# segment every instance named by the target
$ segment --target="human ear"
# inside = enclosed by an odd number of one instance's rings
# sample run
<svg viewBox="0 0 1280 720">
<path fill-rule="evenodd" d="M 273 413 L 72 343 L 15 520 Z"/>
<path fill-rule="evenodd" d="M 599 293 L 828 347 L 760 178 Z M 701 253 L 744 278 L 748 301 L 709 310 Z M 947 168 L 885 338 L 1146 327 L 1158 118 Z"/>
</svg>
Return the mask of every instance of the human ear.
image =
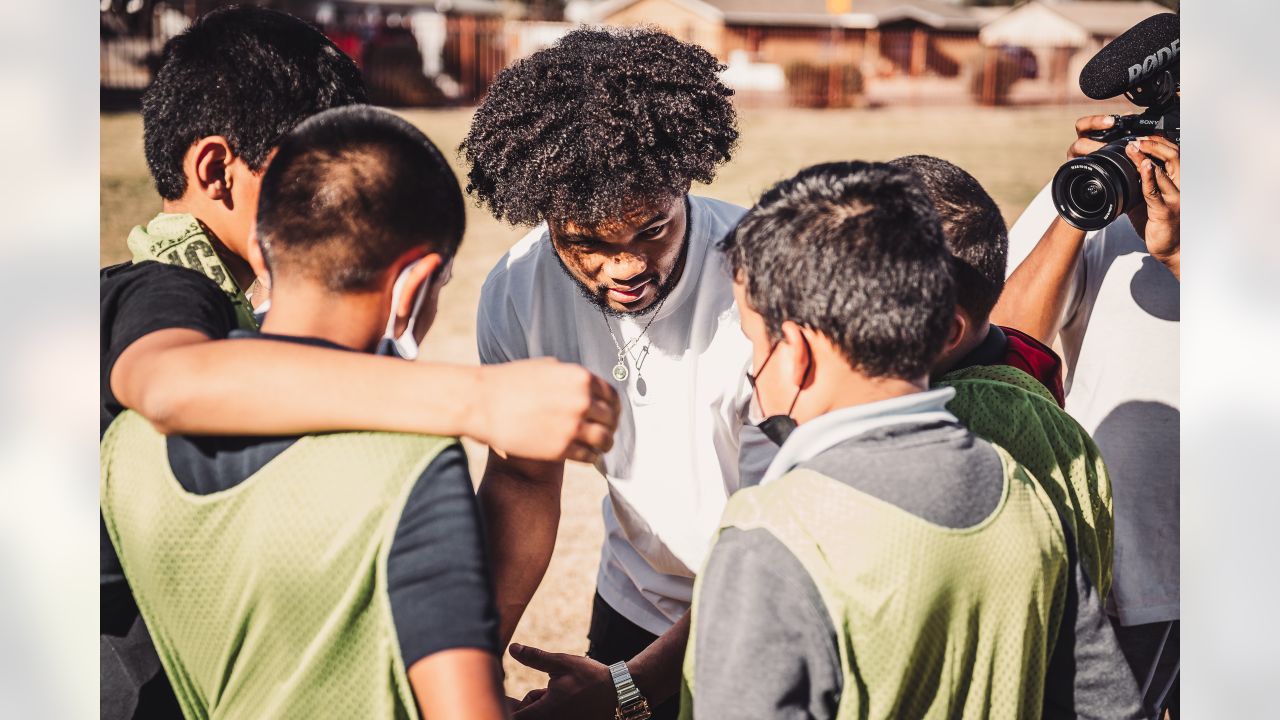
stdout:
<svg viewBox="0 0 1280 720">
<path fill-rule="evenodd" d="M 232 182 L 231 175 L 228 171 L 228 166 L 234 161 L 235 157 L 226 138 L 222 136 L 209 136 L 197 140 L 191 151 L 193 166 L 192 172 L 198 191 L 211 200 L 218 202 L 229 201 Z"/>
<path fill-rule="evenodd" d="M 948 335 L 944 345 L 943 356 L 956 349 L 963 341 L 966 336 L 969 329 L 970 323 L 969 317 L 958 305 L 953 315 L 952 324 Z"/>
<path fill-rule="evenodd" d="M 424 286 L 433 282 L 444 266 L 443 257 L 437 253 L 429 253 L 421 258 L 409 269 L 399 296 L 395 299 L 396 331 L 397 335 L 404 332 L 413 316 L 416 302 L 420 292 L 429 292 L 430 289 Z M 402 266 L 397 272 L 404 272 Z"/>
<path fill-rule="evenodd" d="M 778 352 L 782 354 L 782 371 L 790 384 L 799 388 L 805 387 L 806 381 L 812 376 L 814 358 L 810 341 L 805 335 L 805 329 L 793 321 L 784 321 L 781 327 L 782 339 L 778 346 Z"/>
</svg>

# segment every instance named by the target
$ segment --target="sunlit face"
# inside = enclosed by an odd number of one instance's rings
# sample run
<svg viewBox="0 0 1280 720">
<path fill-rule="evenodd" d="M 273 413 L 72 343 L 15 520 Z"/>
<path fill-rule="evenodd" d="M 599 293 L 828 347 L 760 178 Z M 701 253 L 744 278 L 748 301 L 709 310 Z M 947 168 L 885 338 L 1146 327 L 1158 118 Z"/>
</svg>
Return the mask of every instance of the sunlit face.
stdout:
<svg viewBox="0 0 1280 720">
<path fill-rule="evenodd" d="M 638 207 L 616 222 L 590 227 L 580 226 L 570 222 L 549 222 L 549 232 L 553 245 L 564 269 L 577 283 L 585 296 L 605 311 L 617 315 L 641 313 L 654 308 L 675 286 L 680 276 L 687 224 L 685 197 L 681 195 L 669 201 Z"/>
</svg>

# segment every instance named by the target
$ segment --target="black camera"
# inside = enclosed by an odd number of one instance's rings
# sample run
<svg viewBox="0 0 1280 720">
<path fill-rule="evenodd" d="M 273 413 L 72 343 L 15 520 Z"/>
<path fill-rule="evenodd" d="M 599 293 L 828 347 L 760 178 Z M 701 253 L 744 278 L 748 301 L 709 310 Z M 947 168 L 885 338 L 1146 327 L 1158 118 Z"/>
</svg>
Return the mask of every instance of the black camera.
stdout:
<svg viewBox="0 0 1280 720">
<path fill-rule="evenodd" d="M 1086 137 L 1108 144 L 1091 154 L 1068 161 L 1055 174 L 1052 187 L 1053 200 L 1058 213 L 1067 223 L 1078 229 L 1089 231 L 1101 229 L 1143 200 L 1141 179 L 1138 170 L 1125 154 L 1126 144 L 1141 137 L 1159 135 L 1176 143 L 1180 142 L 1179 94 L 1179 69 L 1177 61 L 1127 91 L 1126 97 L 1136 104 L 1148 108 L 1140 114 L 1117 116 L 1115 125 L 1105 130 L 1088 133 Z M 1157 158 L 1152 161 L 1163 166 Z"/>
</svg>

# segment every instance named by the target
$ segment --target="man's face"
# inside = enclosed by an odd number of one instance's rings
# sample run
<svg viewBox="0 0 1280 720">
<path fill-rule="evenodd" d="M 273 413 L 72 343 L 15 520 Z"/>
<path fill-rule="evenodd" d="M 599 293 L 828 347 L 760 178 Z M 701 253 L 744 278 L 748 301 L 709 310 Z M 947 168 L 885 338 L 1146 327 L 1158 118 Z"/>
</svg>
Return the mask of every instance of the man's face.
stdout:
<svg viewBox="0 0 1280 720">
<path fill-rule="evenodd" d="M 680 276 L 687 222 L 684 194 L 670 200 L 637 207 L 618 221 L 590 227 L 580 226 L 570 222 L 549 222 L 550 237 L 563 268 L 577 283 L 584 296 L 608 313 L 619 315 L 641 313 L 651 309 L 673 290 Z"/>
</svg>

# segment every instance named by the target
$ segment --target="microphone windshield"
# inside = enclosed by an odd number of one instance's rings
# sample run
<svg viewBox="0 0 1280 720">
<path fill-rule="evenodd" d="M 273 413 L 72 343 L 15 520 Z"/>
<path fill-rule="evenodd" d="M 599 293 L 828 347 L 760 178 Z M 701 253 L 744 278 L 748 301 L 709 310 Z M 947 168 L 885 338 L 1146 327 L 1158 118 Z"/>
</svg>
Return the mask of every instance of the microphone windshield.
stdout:
<svg viewBox="0 0 1280 720">
<path fill-rule="evenodd" d="M 1162 13 L 1148 18 L 1129 29 L 1102 48 L 1082 69 L 1079 80 L 1081 89 L 1088 97 L 1099 100 L 1111 98 L 1126 92 L 1143 80 L 1178 60 L 1180 48 L 1180 35 L 1179 16 L 1173 13 Z"/>
</svg>

